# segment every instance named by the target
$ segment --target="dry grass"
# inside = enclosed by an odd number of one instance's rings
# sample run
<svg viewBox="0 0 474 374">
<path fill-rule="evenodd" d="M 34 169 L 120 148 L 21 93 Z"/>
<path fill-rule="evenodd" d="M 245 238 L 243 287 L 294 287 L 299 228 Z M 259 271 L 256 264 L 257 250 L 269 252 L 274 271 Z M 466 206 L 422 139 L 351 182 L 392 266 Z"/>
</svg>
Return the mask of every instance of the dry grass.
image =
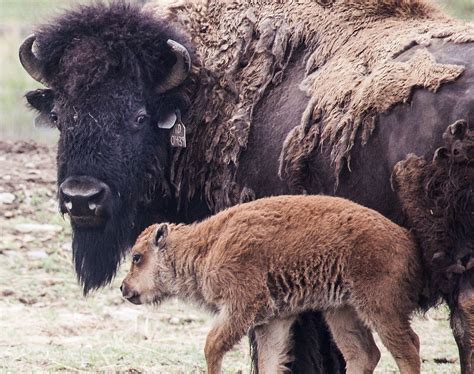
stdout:
<svg viewBox="0 0 474 374">
<path fill-rule="evenodd" d="M 118 288 L 128 263 L 123 268 L 113 285 L 86 298 L 83 297 L 72 270 L 70 244 L 71 239 L 69 224 L 58 215 L 54 194 L 55 167 L 54 162 L 54 151 L 45 152 L 42 148 L 22 153 L 3 153 L 0 141 L 0 193 L 13 193 L 16 198 L 12 204 L 0 204 L 0 230 L 2 239 L 0 243 L 0 369 L 14 372 L 39 371 L 122 371 L 175 373 L 200 372 L 204 369 L 203 348 L 206 334 L 211 322 L 209 316 L 187 305 L 174 301 L 169 302 L 157 309 L 135 306 L 122 299 Z M 227 357 L 226 370 L 233 373 L 249 367 L 248 345 L 244 342 Z M 23 226 L 26 224 L 41 224 L 33 228 Z"/>
</svg>

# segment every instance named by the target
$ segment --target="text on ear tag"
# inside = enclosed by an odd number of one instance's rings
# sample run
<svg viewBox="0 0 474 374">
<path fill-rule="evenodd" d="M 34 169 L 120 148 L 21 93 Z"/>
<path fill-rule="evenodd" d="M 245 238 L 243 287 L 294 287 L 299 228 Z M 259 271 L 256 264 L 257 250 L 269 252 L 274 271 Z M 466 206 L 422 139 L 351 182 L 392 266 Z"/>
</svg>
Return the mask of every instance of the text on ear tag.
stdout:
<svg viewBox="0 0 474 374">
<path fill-rule="evenodd" d="M 186 129 L 183 123 L 179 120 L 174 124 L 176 125 L 172 128 L 170 140 L 173 147 L 177 147 L 184 148 L 186 147 Z"/>
</svg>

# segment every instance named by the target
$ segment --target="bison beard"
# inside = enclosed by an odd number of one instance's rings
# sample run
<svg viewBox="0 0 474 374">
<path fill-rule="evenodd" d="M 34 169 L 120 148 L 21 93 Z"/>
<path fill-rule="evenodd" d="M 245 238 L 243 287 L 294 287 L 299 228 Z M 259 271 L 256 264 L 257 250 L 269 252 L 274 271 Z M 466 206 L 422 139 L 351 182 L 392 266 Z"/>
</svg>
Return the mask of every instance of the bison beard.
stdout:
<svg viewBox="0 0 474 374">
<path fill-rule="evenodd" d="M 131 229 L 134 219 L 133 215 L 123 205 L 120 207 L 114 207 L 114 213 L 109 221 L 104 227 L 98 228 L 77 228 L 72 222 L 73 234 L 73 241 L 72 245 L 74 265 L 78 279 L 83 287 L 84 296 L 92 290 L 97 289 L 110 283 L 113 279 L 124 255 L 126 250 L 132 243 L 135 233 Z"/>
</svg>

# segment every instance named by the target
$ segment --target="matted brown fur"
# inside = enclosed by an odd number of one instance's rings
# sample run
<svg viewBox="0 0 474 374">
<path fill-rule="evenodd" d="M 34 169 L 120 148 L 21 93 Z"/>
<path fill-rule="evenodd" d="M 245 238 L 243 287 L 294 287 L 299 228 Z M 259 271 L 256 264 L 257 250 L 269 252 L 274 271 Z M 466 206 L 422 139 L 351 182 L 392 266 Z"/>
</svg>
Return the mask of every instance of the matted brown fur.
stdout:
<svg viewBox="0 0 474 374">
<path fill-rule="evenodd" d="M 419 253 L 408 231 L 398 226 L 377 212 L 340 198 L 321 196 L 282 196 L 263 199 L 230 208 L 204 221 L 190 225 L 159 224 L 149 227 L 140 237 L 132 250 L 132 257 L 141 256 L 133 265 L 123 284 L 123 295 L 134 303 L 155 303 L 173 295 L 196 303 L 217 314 L 216 322 L 207 339 L 205 351 L 210 374 L 219 372 L 223 355 L 253 327 L 257 327 L 256 335 L 260 358 L 265 357 L 265 363 L 258 362 L 262 373 L 275 373 L 283 367 L 288 350 L 289 330 L 294 316 L 306 310 L 322 310 L 336 342 L 346 359 L 348 372 L 372 372 L 378 362 L 379 354 L 369 329 L 375 329 L 396 360 L 402 373 L 418 373 L 420 369 L 418 350 L 418 338 L 409 325 L 410 314 L 417 308 L 422 286 L 423 275 Z M 282 344 L 269 345 L 268 334 L 273 334 Z"/>
<path fill-rule="evenodd" d="M 297 82 L 309 97 L 309 102 L 302 118 L 295 118 L 295 128 L 288 136 L 281 158 L 280 175 L 286 179 L 297 179 L 304 161 L 322 141 L 332 148 L 332 158 L 337 176 L 345 160 L 350 161 L 350 151 L 357 135 L 366 143 L 374 128 L 376 115 L 384 112 L 396 104 L 408 101 L 413 87 L 422 87 L 435 92 L 443 83 L 455 80 L 463 71 L 465 67 L 436 63 L 428 51 L 422 50 L 406 62 L 395 61 L 396 57 L 414 45 L 428 46 L 434 38 L 458 43 L 474 41 L 474 28 L 470 25 L 448 18 L 430 2 L 423 0 L 400 0 L 272 1 L 246 0 L 226 1 L 183 0 L 155 2 L 144 8 L 172 23 L 189 36 L 197 50 L 191 77 L 200 85 L 194 94 L 196 107 L 206 107 L 205 113 L 198 113 L 187 122 L 192 138 L 187 151 L 175 150 L 171 177 L 179 198 L 191 198 L 198 189 L 203 188 L 205 197 L 210 207 L 216 211 L 239 202 L 240 188 L 234 182 L 241 152 L 246 147 L 254 110 L 270 88 L 279 84 L 296 51 L 305 50 L 305 81 Z"/>
</svg>

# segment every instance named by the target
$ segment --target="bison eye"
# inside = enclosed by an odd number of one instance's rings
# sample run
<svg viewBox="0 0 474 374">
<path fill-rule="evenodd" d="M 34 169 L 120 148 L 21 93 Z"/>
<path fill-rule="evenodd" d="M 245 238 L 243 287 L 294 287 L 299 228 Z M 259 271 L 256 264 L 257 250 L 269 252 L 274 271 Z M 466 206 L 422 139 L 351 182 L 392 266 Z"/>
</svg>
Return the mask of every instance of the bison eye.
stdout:
<svg viewBox="0 0 474 374">
<path fill-rule="evenodd" d="M 58 120 L 58 116 L 56 112 L 52 111 L 49 114 L 49 118 L 51 122 L 51 123 L 56 124 L 57 124 Z"/>
<path fill-rule="evenodd" d="M 138 264 L 140 262 L 142 255 L 137 253 L 138 254 L 134 254 L 132 257 L 132 261 L 134 264 Z"/>
<path fill-rule="evenodd" d="M 137 116 L 136 120 L 136 124 L 141 125 L 142 125 L 146 123 L 148 119 L 148 116 L 146 115 L 141 115 Z"/>
</svg>

